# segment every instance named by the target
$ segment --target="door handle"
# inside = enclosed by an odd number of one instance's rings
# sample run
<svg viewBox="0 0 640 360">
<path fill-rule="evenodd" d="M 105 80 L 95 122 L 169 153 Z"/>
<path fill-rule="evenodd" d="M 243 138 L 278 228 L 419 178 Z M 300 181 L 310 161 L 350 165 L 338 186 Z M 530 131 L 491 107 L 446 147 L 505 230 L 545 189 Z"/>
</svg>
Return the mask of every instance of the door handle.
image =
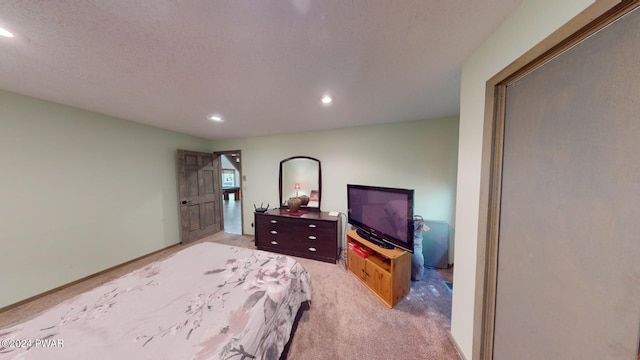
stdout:
<svg viewBox="0 0 640 360">
<path fill-rule="evenodd" d="M 184 200 L 180 202 L 182 203 L 180 204 L 185 205 L 192 202 L 191 200 L 187 201 L 188 200 Z"/>
</svg>

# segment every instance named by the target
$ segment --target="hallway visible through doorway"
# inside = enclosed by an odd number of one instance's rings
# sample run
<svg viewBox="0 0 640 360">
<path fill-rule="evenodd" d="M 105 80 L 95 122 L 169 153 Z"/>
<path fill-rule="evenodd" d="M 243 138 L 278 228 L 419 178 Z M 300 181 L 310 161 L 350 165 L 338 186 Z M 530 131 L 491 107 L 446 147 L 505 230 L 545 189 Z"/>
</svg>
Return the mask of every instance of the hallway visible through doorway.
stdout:
<svg viewBox="0 0 640 360">
<path fill-rule="evenodd" d="M 217 152 L 220 162 L 221 169 L 222 205 L 222 209 L 224 221 L 223 227 L 225 232 L 236 234 L 242 234 L 242 204 L 241 197 L 242 189 L 241 154 L 240 150 Z"/>
<path fill-rule="evenodd" d="M 233 195 L 229 195 L 229 200 L 223 200 L 224 231 L 228 233 L 242 234 L 241 222 L 241 204 L 240 200 L 236 200 Z"/>
</svg>

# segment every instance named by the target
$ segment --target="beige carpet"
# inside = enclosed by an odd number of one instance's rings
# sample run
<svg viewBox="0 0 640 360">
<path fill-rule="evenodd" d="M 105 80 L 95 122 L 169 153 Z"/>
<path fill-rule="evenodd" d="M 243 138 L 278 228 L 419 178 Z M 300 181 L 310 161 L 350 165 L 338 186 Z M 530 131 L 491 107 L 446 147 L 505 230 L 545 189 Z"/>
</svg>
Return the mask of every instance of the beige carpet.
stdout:
<svg viewBox="0 0 640 360">
<path fill-rule="evenodd" d="M 411 294 L 392 309 L 389 309 L 356 279 L 341 266 L 304 259 L 298 259 L 312 276 L 312 300 L 310 309 L 304 313 L 299 323 L 289 350 L 287 359 L 458 359 L 457 354 L 448 336 L 450 309 L 443 309 L 440 304 L 429 304 L 424 301 L 434 290 L 427 281 L 413 282 Z"/>
<path fill-rule="evenodd" d="M 312 276 L 312 299 L 310 308 L 302 314 L 286 356 L 288 360 L 337 359 L 434 359 L 443 360 L 459 358 L 448 336 L 450 321 L 450 294 L 443 294 L 447 289 L 436 271 L 427 270 L 423 281 L 413 282 L 411 293 L 393 309 L 389 309 L 353 276 L 347 272 L 342 264 L 333 264 L 297 258 Z M 178 250 L 181 246 L 156 254 L 151 257 L 77 284 L 0 314 L 0 327 L 31 316 L 73 296 Z M 200 241 L 211 241 L 246 247 L 254 247 L 252 237 L 231 234 L 219 233 Z"/>
</svg>

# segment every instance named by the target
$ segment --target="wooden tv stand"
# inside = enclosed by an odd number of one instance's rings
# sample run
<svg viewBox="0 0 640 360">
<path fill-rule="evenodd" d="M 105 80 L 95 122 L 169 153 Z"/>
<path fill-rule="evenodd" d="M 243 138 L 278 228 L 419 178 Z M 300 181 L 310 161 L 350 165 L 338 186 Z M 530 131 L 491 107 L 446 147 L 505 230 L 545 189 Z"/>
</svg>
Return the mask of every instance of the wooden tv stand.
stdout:
<svg viewBox="0 0 640 360">
<path fill-rule="evenodd" d="M 410 292 L 411 284 L 411 253 L 400 249 L 385 249 L 378 246 L 359 236 L 354 229 L 346 234 L 347 250 L 347 268 L 353 274 L 388 307 L 392 308 Z M 351 249 L 349 244 L 352 243 L 356 246 L 362 246 L 373 251 L 368 257 L 364 258 Z"/>
</svg>

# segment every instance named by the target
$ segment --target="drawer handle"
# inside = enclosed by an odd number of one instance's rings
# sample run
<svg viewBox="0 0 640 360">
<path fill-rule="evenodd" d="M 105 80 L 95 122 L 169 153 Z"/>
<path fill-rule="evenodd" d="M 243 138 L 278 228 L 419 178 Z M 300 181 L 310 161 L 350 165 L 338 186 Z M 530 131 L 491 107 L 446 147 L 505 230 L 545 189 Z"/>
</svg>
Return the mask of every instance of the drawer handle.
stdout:
<svg viewBox="0 0 640 360">
<path fill-rule="evenodd" d="M 315 228 L 318 227 L 314 224 L 309 224 L 308 227 L 311 228 Z"/>
<path fill-rule="evenodd" d="M 277 223 L 277 220 L 270 220 L 270 223 L 275 224 Z"/>
<path fill-rule="evenodd" d="M 307 249 L 311 252 L 315 252 L 318 250 L 316 248 L 312 247 L 311 247 Z"/>
<path fill-rule="evenodd" d="M 271 241 L 270 243 L 273 245 L 277 245 L 279 243 L 276 241 Z"/>
<path fill-rule="evenodd" d="M 307 237 L 309 238 L 307 239 L 312 240 L 316 240 L 317 238 L 317 237 L 312 235 Z"/>
<path fill-rule="evenodd" d="M 275 235 L 279 234 L 278 233 L 278 232 L 274 230 L 273 230 L 269 232 L 272 234 Z"/>
</svg>

